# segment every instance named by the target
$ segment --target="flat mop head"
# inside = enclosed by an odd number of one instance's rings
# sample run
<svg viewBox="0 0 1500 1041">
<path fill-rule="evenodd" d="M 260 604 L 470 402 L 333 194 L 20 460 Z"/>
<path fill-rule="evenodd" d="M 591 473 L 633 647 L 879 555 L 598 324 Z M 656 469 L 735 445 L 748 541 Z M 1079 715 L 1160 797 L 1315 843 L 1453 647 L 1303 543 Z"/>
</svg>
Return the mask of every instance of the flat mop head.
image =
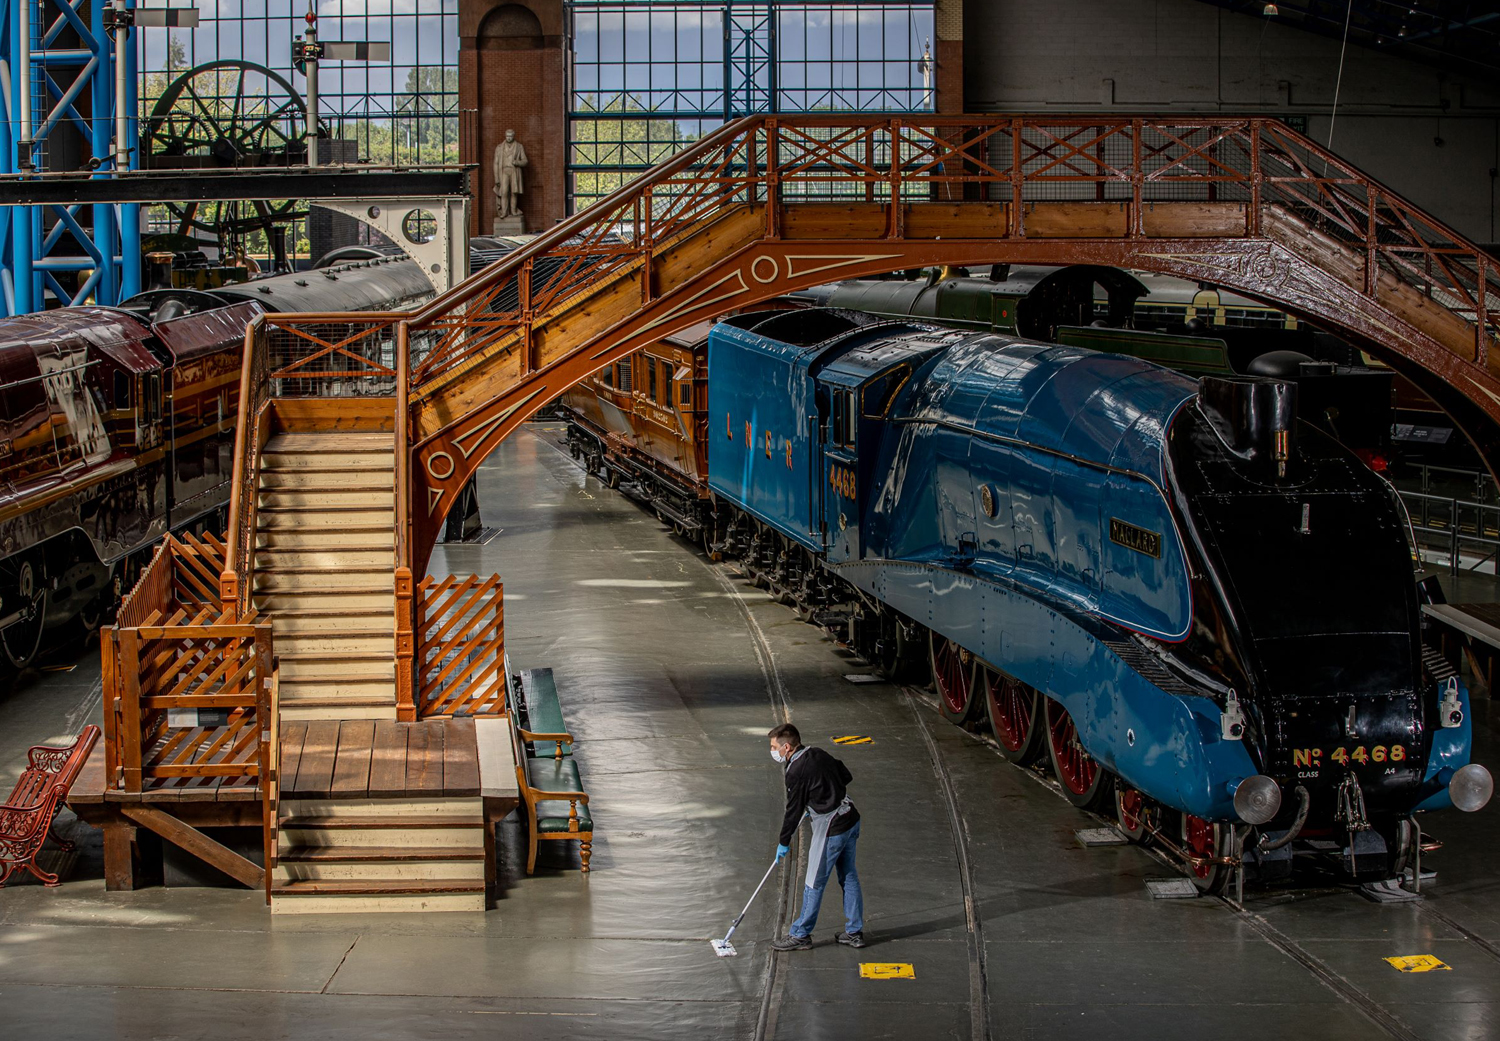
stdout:
<svg viewBox="0 0 1500 1041">
<path fill-rule="evenodd" d="M 727 939 L 714 939 L 709 942 L 717 957 L 737 957 L 737 951 L 731 942 Z"/>
</svg>

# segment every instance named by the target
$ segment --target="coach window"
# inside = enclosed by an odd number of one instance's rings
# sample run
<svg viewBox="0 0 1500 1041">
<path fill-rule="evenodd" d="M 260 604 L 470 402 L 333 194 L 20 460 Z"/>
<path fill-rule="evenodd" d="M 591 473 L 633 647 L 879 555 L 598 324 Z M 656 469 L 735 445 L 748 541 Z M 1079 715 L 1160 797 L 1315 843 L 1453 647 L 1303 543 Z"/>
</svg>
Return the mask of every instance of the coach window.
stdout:
<svg viewBox="0 0 1500 1041">
<path fill-rule="evenodd" d="M 613 385 L 613 380 L 614 366 L 605 366 L 598 374 L 598 380 L 608 387 Z"/>
<path fill-rule="evenodd" d="M 647 397 L 654 402 L 658 400 L 657 373 L 656 359 L 646 356 L 644 357 L 647 379 Z"/>
<path fill-rule="evenodd" d="M 616 377 L 615 388 L 627 393 L 632 391 L 633 385 L 632 372 L 633 358 L 627 358 L 615 364 Z"/>
<path fill-rule="evenodd" d="M 691 409 L 693 403 L 691 369 L 685 365 L 678 368 L 675 374 L 675 382 L 678 389 L 677 398 L 678 404 L 684 409 Z"/>
<path fill-rule="evenodd" d="M 673 401 L 672 386 L 672 374 L 671 361 L 662 358 L 659 362 L 662 395 L 658 400 L 660 404 L 670 407 Z"/>
</svg>

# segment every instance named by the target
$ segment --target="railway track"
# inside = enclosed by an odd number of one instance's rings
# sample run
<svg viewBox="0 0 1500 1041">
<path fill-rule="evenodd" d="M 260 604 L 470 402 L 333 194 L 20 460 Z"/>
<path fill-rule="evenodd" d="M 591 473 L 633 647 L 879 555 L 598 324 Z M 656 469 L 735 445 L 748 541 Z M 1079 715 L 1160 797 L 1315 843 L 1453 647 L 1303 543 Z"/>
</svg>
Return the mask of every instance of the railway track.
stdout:
<svg viewBox="0 0 1500 1041">
<path fill-rule="evenodd" d="M 967 830 L 952 777 L 933 735 L 929 716 L 940 717 L 934 696 L 925 689 L 894 683 L 911 710 L 934 771 L 950 827 L 964 900 L 968 947 L 972 1041 L 990 1041 L 992 1036 L 982 919 L 974 896 Z M 1213 897 L 1271 946 L 1302 967 L 1323 986 L 1363 1016 L 1382 1035 L 1402 1041 L 1420 1041 L 1421 1035 L 1362 988 L 1314 955 L 1262 915 L 1227 895 Z M 780 721 L 791 721 L 790 700 L 775 663 L 773 650 L 729 571 L 695 551 L 694 555 L 714 576 L 717 583 L 730 594 L 749 628 L 774 712 Z M 774 955 L 769 959 L 754 1040 L 767 1041 L 776 1037 L 777 1017 L 785 984 L 785 960 Z M 1444 924 L 1489 959 L 1500 960 L 1500 948 L 1443 911 L 1424 901 L 1418 911 Z M 795 906 L 795 883 L 805 865 L 805 853 L 799 841 L 796 856 L 799 869 L 784 874 L 775 921 L 777 932 L 786 926 L 788 906 Z M 1021 767 L 1024 774 L 1067 801 L 1057 780 L 1030 767 Z M 1182 864 L 1155 847 L 1138 847 L 1174 873 L 1182 871 Z M 963 730 L 965 735 L 984 744 L 1001 757 L 998 744 L 990 735 Z M 1115 816 L 1085 811 L 1086 815 L 1106 827 L 1116 826 Z"/>
<path fill-rule="evenodd" d="M 1423 1037 L 1379 1001 L 1286 934 L 1265 917 L 1226 894 L 1210 898 L 1218 901 L 1266 942 L 1298 965 L 1365 1018 L 1384 1035 L 1399 1041 L 1422 1041 Z M 927 719 L 938 714 L 937 702 L 927 690 L 904 685 L 900 689 L 912 709 L 944 784 L 945 799 L 956 820 L 955 835 L 959 834 L 962 824 L 946 766 L 937 766 L 940 761 Z M 1500 948 L 1425 900 L 1417 905 L 1419 912 L 1441 922 L 1486 956 L 1500 962 Z M 1029 767 L 1017 767 L 1023 774 L 1049 790 L 1072 809 L 1056 779 Z M 1174 872 L 1182 871 L 1182 864 L 1151 845 L 1135 847 Z M 962 733 L 1000 755 L 998 744 L 988 735 L 966 730 Z M 1080 811 L 1104 827 L 1116 827 L 1115 817 L 1089 811 Z M 971 892 L 966 865 L 964 887 L 966 903 Z M 971 931 L 978 926 L 977 916 L 971 920 Z M 974 1039 L 991 1036 L 979 1034 L 977 1025 Z M 988 1011 L 987 993 L 984 1008 Z M 928 710 L 925 716 L 920 705 Z"/>
</svg>

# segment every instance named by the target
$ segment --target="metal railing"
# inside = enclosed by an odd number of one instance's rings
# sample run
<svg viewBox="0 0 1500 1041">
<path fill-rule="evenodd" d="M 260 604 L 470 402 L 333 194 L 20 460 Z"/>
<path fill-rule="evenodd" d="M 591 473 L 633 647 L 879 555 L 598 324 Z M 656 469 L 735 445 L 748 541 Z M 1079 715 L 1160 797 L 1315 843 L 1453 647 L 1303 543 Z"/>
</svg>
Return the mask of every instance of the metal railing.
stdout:
<svg viewBox="0 0 1500 1041">
<path fill-rule="evenodd" d="M 1446 561 L 1449 573 L 1455 576 L 1465 571 L 1474 572 L 1489 564 L 1489 571 L 1497 571 L 1495 563 L 1500 550 L 1500 505 L 1476 502 L 1456 498 L 1411 491 L 1400 491 L 1400 495 L 1407 508 L 1418 551 L 1424 561 L 1435 555 Z M 1477 556 L 1469 562 L 1465 562 L 1465 548 Z"/>
</svg>

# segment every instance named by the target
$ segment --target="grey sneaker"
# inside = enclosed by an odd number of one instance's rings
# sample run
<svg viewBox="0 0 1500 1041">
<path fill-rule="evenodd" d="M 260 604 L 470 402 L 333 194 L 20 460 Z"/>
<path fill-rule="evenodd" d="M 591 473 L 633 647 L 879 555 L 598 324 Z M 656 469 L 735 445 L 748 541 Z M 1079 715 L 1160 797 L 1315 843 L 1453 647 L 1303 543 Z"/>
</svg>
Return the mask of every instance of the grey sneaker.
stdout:
<svg viewBox="0 0 1500 1041">
<path fill-rule="evenodd" d="M 840 944 L 846 945 L 857 949 L 865 947 L 867 944 L 863 936 L 862 932 L 850 934 L 849 933 L 839 932 L 836 936 L 836 941 Z"/>
<path fill-rule="evenodd" d="M 771 946 L 772 950 L 781 951 L 810 950 L 813 946 L 810 937 L 798 937 L 790 935 L 782 939 L 772 941 Z"/>
</svg>

